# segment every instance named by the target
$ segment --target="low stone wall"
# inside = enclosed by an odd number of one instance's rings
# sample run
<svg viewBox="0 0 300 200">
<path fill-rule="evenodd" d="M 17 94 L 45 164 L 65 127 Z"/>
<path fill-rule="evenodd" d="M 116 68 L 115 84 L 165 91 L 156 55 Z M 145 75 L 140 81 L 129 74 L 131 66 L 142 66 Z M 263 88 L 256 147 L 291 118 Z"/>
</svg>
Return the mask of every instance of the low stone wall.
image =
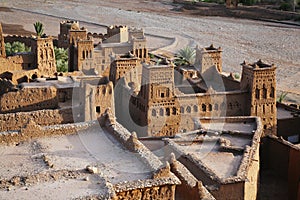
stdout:
<svg viewBox="0 0 300 200">
<path fill-rule="evenodd" d="M 171 154 L 170 162 L 171 164 L 171 171 L 180 179 L 181 183 L 181 185 L 176 186 L 176 190 L 175 195 L 176 193 L 176 199 L 200 199 L 213 200 L 215 199 L 207 190 L 202 184 L 202 182 L 197 180 L 186 167 L 175 159 L 175 155 Z"/>
<path fill-rule="evenodd" d="M 126 148 L 133 152 L 134 152 L 138 153 L 139 157 L 139 159 L 149 167 L 154 170 L 157 170 L 161 168 L 162 164 L 160 160 L 147 148 L 139 141 L 135 133 L 130 134 L 128 130 L 123 127 L 123 126 L 116 122 L 114 123 L 117 123 L 111 126 L 107 126 L 106 129 Z"/>
<path fill-rule="evenodd" d="M 0 98 L 0 113 L 21 112 L 22 112 L 45 109 L 54 109 L 58 107 L 58 103 L 57 90 L 56 88 L 51 86 L 52 87 L 43 87 L 45 88 L 39 87 L 33 88 L 29 87 L 27 88 L 23 88 L 19 90 L 10 92 L 3 94 Z"/>
<path fill-rule="evenodd" d="M 21 112 L 5 114 L 0 114 L 0 132 L 7 131 L 15 130 L 19 130 L 24 127 L 25 127 L 27 123 L 31 121 L 36 123 L 38 125 L 42 126 L 46 126 L 58 124 L 62 124 L 73 123 L 73 119 L 72 108 L 67 108 L 67 109 L 45 110 L 41 110 L 29 112 Z"/>
<path fill-rule="evenodd" d="M 84 122 L 72 124 L 57 125 L 41 127 L 31 120 L 24 128 L 22 128 L 18 131 L 11 131 L 1 132 L 0 135 L 0 143 L 7 145 L 20 143 L 31 139 L 49 136 L 60 135 L 69 135 L 74 134 L 81 130 L 83 130 L 93 125 L 98 122 L 93 121 L 89 122 Z"/>
<path fill-rule="evenodd" d="M 123 191 L 124 192 L 115 193 L 117 194 L 116 197 L 112 198 L 114 200 L 133 199 L 146 199 L 173 200 L 175 199 L 175 185 L 165 185 L 163 186 L 150 187 L 148 189 L 147 187 L 139 189 Z"/>
</svg>

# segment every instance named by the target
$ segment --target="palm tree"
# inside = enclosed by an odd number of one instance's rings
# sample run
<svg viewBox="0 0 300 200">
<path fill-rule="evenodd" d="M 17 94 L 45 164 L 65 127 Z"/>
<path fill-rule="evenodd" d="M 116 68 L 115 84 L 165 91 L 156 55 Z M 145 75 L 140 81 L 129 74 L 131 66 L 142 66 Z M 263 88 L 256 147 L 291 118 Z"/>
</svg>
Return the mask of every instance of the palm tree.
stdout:
<svg viewBox="0 0 300 200">
<path fill-rule="evenodd" d="M 284 99 L 285 99 L 288 93 L 289 92 L 286 92 L 282 91 L 278 99 L 276 100 L 280 103 L 282 103 Z"/>
<path fill-rule="evenodd" d="M 8 56 L 12 55 L 16 53 L 25 52 L 30 52 L 31 50 L 31 48 L 26 46 L 25 44 L 18 41 L 14 41 L 11 45 L 11 43 L 5 43 L 5 45 L 6 55 Z"/>
<path fill-rule="evenodd" d="M 37 22 L 33 24 L 37 35 L 38 37 L 42 37 L 43 36 L 44 28 L 42 23 L 38 21 Z"/>
<path fill-rule="evenodd" d="M 68 50 L 66 49 L 54 47 L 55 56 L 56 62 L 57 71 L 60 72 L 67 72 L 68 70 Z"/>
<path fill-rule="evenodd" d="M 174 61 L 175 65 L 179 66 L 186 65 L 190 65 L 194 64 L 195 60 L 195 56 L 196 54 L 195 49 L 190 48 L 192 47 L 187 46 L 184 48 L 179 50 L 177 54 L 177 59 L 176 57 Z"/>
</svg>

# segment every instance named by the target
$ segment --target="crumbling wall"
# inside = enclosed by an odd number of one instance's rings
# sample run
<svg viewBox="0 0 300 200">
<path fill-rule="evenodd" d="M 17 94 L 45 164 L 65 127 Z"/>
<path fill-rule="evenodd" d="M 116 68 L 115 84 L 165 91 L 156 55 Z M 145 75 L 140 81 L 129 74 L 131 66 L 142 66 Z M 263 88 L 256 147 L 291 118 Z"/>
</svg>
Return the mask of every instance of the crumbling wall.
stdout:
<svg viewBox="0 0 300 200">
<path fill-rule="evenodd" d="M 13 92 L 9 92 L 4 94 L 0 97 L 0 113 L 21 112 L 22 112 L 45 109 L 54 109 L 58 107 L 58 102 L 57 91 L 55 87 L 40 87 L 34 88 L 30 87 L 26 87 L 19 90 Z"/>
<path fill-rule="evenodd" d="M 138 199 L 165 200 L 174 200 L 175 198 L 175 185 L 166 185 L 164 186 L 160 186 L 148 188 L 144 188 L 132 190 L 116 193 L 117 194 L 113 199 L 113 200 L 132 199 Z"/>
<path fill-rule="evenodd" d="M 176 192 L 175 190 L 176 199 L 204 199 L 208 200 L 211 199 L 211 200 L 215 199 L 207 190 L 202 184 L 202 182 L 197 180 L 186 167 L 175 159 L 175 155 L 171 153 L 171 160 L 170 158 L 171 167 L 171 171 L 180 179 L 181 183 L 180 185 L 176 186 Z"/>
<path fill-rule="evenodd" d="M 0 143 L 8 145 L 11 144 L 15 144 L 36 138 L 52 136 L 57 135 L 65 135 L 76 134 L 78 131 L 83 130 L 93 125 L 98 122 L 93 121 L 85 123 L 80 123 L 70 124 L 58 125 L 48 126 L 42 127 L 38 125 L 33 121 L 29 121 L 26 125 L 19 130 L 15 131 L 1 132 L 0 137 Z"/>
<path fill-rule="evenodd" d="M 21 112 L 5 114 L 0 114 L 0 132 L 14 130 L 19 130 L 25 126 L 29 121 L 32 121 L 41 126 L 45 126 L 58 124 L 62 124 L 73 123 L 73 117 L 72 110 L 73 109 L 69 108 L 67 109 L 45 110 L 41 110 L 30 112 Z"/>
</svg>

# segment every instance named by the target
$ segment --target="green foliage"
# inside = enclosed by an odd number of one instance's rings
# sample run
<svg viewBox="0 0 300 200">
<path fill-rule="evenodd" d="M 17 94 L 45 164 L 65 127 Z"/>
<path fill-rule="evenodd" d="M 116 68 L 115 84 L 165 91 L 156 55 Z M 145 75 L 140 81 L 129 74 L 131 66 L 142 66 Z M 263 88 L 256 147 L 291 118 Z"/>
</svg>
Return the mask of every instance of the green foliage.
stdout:
<svg viewBox="0 0 300 200">
<path fill-rule="evenodd" d="M 233 75 L 235 79 L 239 80 L 240 78 L 240 74 L 238 73 L 234 73 Z"/>
<path fill-rule="evenodd" d="M 55 56 L 56 62 L 57 71 L 60 72 L 67 72 L 68 70 L 68 51 L 67 49 L 54 47 Z"/>
<path fill-rule="evenodd" d="M 287 11 L 292 11 L 293 9 L 293 7 L 291 3 L 287 2 L 282 2 L 279 8 L 280 10 Z"/>
<path fill-rule="evenodd" d="M 225 2 L 225 0 L 201 0 L 201 2 L 211 3 L 224 4 Z"/>
<path fill-rule="evenodd" d="M 158 59 L 156 63 L 156 65 L 160 65 L 160 64 L 162 61 L 162 59 Z"/>
<path fill-rule="evenodd" d="M 44 28 L 42 23 L 38 21 L 37 22 L 33 24 L 37 35 L 38 37 L 42 37 L 43 36 Z"/>
<path fill-rule="evenodd" d="M 277 98 L 277 102 L 282 103 L 283 101 L 286 97 L 288 93 L 289 92 L 286 92 L 282 91 L 278 99 Z"/>
<path fill-rule="evenodd" d="M 18 53 L 26 52 L 30 52 L 31 51 L 31 47 L 29 47 L 25 46 L 25 44 L 18 41 L 16 41 L 11 44 L 12 43 L 5 43 L 5 47 L 6 55 L 8 56 Z"/>
<path fill-rule="evenodd" d="M 190 48 L 192 47 L 187 46 L 184 48 L 179 50 L 177 56 L 177 58 L 175 58 L 174 62 L 176 66 L 190 65 L 194 64 L 195 60 L 195 56 L 196 54 L 195 49 Z"/>
<path fill-rule="evenodd" d="M 148 54 L 151 60 L 152 59 L 156 57 L 151 53 Z"/>
<path fill-rule="evenodd" d="M 256 2 L 257 4 L 257 0 L 243 0 L 239 1 L 244 5 L 246 5 L 250 6 L 255 4 Z"/>
</svg>

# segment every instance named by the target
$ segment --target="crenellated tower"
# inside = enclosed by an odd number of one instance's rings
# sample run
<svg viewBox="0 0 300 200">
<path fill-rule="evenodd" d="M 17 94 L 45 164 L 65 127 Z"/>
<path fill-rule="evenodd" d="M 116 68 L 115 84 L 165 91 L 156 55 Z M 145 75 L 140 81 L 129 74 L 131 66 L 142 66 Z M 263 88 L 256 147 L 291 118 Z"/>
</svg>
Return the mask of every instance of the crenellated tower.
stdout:
<svg viewBox="0 0 300 200">
<path fill-rule="evenodd" d="M 173 136 L 178 133 L 180 118 L 179 104 L 175 97 L 174 72 L 174 67 L 171 63 L 165 62 L 160 65 L 152 65 L 144 64 L 143 69 L 142 86 L 137 99 L 133 99 L 133 105 L 140 111 L 136 112 L 133 108 L 133 112 L 132 116 L 134 116 L 134 113 L 140 113 L 141 115 L 137 122 L 143 125 L 147 127 L 147 136 Z"/>
<path fill-rule="evenodd" d="M 52 37 L 46 37 L 44 38 L 40 37 L 36 37 L 38 38 L 33 38 L 32 47 L 31 45 L 31 50 L 35 56 L 35 65 L 42 75 L 45 76 L 51 77 L 52 76 L 57 72 L 56 67 L 56 63 L 54 51 L 53 41 Z"/>
<path fill-rule="evenodd" d="M 249 94 L 248 103 L 247 102 L 248 107 L 246 110 L 248 115 L 260 117 L 264 128 L 265 134 L 271 134 L 276 135 L 276 123 L 277 125 L 276 116 L 276 77 L 275 72 L 276 68 L 273 64 L 271 65 L 265 64 L 260 60 L 257 62 L 252 64 L 246 63 L 247 62 L 242 63 L 243 71 L 242 70 L 241 89 L 244 90 L 248 90 Z"/>
<path fill-rule="evenodd" d="M 217 69 L 221 74 L 222 70 L 222 51 L 221 47 L 217 48 L 215 48 L 212 44 L 211 46 L 203 48 L 200 49 L 197 45 L 196 50 L 196 56 L 195 65 L 198 70 L 199 70 L 200 74 L 203 74 L 207 70 L 213 66 L 216 66 Z"/>
</svg>

